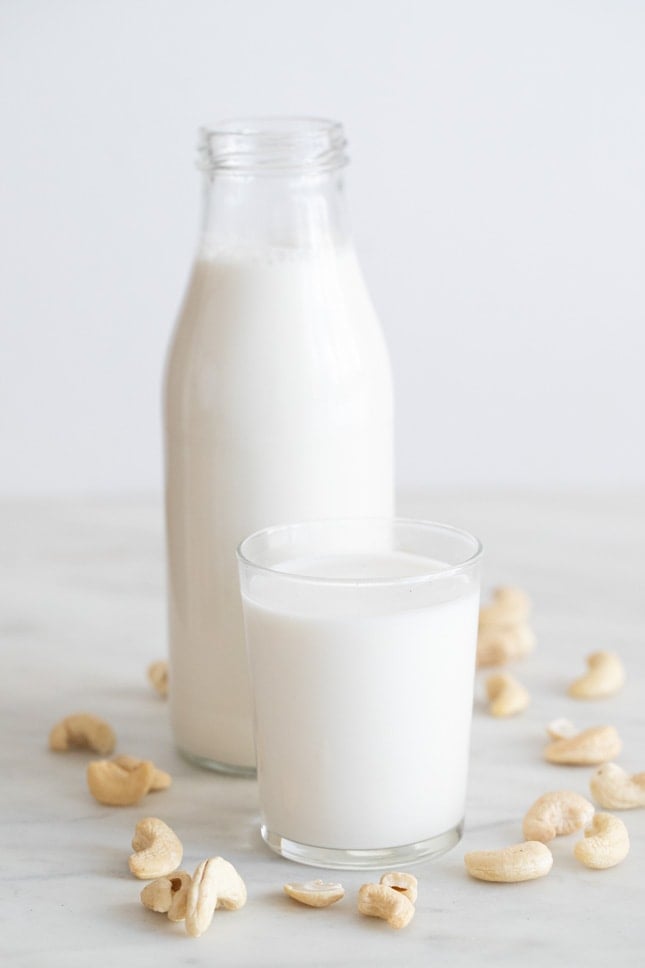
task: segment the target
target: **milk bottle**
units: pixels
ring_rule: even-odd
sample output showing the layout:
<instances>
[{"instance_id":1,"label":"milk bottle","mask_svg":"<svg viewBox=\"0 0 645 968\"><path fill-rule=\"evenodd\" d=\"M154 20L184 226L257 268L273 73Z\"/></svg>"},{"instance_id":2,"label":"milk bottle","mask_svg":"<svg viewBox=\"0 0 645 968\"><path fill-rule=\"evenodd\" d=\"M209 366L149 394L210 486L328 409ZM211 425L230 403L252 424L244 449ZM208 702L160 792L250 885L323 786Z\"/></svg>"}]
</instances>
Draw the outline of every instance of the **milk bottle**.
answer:
<instances>
[{"instance_id":1,"label":"milk bottle","mask_svg":"<svg viewBox=\"0 0 645 968\"><path fill-rule=\"evenodd\" d=\"M384 517L393 514L392 386L387 349L350 240L342 181L346 145L341 125L323 120L286 118L233 120L201 134L201 160L205 189L204 220L199 249L168 355L164 391L166 509L172 727L178 750L199 764L230 772L254 771L251 707L235 549L244 536L265 526L301 520L364 516Z\"/></svg>"}]
</instances>

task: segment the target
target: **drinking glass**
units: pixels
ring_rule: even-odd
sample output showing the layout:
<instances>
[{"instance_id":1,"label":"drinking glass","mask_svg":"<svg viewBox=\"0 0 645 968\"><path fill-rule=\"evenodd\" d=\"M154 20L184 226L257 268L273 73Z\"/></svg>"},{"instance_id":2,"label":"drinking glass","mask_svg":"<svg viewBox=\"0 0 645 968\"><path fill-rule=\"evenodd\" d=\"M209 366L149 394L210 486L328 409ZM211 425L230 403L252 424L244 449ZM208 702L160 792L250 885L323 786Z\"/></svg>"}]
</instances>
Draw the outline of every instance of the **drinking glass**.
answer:
<instances>
[{"instance_id":1,"label":"drinking glass","mask_svg":"<svg viewBox=\"0 0 645 968\"><path fill-rule=\"evenodd\" d=\"M466 791L478 616L481 545L471 534L443 524L400 519L355 519L294 524L264 529L243 540L237 552L252 689L262 837L274 851L290 859L317 866L352 869L395 866L439 854L455 845L461 837Z\"/></svg>"}]
</instances>

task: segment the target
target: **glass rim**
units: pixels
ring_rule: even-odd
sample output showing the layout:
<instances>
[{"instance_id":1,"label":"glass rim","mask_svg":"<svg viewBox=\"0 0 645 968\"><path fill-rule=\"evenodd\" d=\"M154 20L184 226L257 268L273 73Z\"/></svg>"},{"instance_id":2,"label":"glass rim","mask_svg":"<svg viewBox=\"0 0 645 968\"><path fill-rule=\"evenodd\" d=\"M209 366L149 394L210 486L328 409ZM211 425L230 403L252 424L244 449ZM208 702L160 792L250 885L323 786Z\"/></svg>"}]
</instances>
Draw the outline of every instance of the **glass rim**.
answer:
<instances>
[{"instance_id":1,"label":"glass rim","mask_svg":"<svg viewBox=\"0 0 645 968\"><path fill-rule=\"evenodd\" d=\"M483 546L480 540L470 532L460 528L440 522L396 516L392 517L378 517L317 519L270 526L258 530L245 537L238 545L236 551L238 562L252 569L291 580L310 584L335 585L348 588L385 586L395 587L426 583L453 577L469 569L481 560L483 553ZM424 530L436 530L466 539L474 544L475 548L474 552L462 561L426 574L395 578L333 578L298 574L282 571L277 567L261 564L248 557L244 545L260 537L268 537L279 532L286 532L314 526L349 524L368 524L371 523L411 526Z\"/></svg>"}]
</instances>

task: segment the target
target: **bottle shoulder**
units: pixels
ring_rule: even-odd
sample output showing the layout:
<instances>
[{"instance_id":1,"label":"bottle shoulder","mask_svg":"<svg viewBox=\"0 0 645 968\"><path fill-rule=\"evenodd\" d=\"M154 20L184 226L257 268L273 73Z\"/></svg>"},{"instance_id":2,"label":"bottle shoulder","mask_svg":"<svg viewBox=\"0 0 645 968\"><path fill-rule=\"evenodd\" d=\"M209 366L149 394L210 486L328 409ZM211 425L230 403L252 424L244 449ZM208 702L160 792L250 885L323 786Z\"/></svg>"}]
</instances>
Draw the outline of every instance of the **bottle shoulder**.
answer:
<instances>
[{"instance_id":1,"label":"bottle shoulder","mask_svg":"<svg viewBox=\"0 0 645 968\"><path fill-rule=\"evenodd\" d=\"M198 258L194 265L173 335L173 345L189 342L198 344L202 347L238 344L246 349L288 340L296 347L308 339L321 346L327 338L338 346L344 341L352 343L380 331L380 324L352 248L319 252L273 252L256 257L233 255L215 258Z\"/></svg>"}]
</instances>

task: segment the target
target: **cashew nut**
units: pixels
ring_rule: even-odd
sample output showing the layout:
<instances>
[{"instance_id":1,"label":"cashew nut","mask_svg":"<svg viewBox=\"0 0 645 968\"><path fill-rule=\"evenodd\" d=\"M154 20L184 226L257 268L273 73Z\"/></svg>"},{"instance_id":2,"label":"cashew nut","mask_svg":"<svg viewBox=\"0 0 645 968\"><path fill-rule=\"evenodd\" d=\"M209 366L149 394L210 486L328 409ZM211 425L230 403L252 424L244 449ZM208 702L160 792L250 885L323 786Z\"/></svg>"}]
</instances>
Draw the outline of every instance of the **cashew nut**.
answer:
<instances>
[{"instance_id":1,"label":"cashew nut","mask_svg":"<svg viewBox=\"0 0 645 968\"><path fill-rule=\"evenodd\" d=\"M600 766L591 777L590 783L591 791L596 801L603 807L607 809L629 809L645 805L645 773L634 774L630 776L625 770L618 765L610 762Z\"/></svg>"},{"instance_id":2,"label":"cashew nut","mask_svg":"<svg viewBox=\"0 0 645 968\"><path fill-rule=\"evenodd\" d=\"M388 887L406 896L414 906L416 902L418 894L418 882L414 875L404 872L390 872L383 874L380 880L380 884Z\"/></svg>"},{"instance_id":3,"label":"cashew nut","mask_svg":"<svg viewBox=\"0 0 645 968\"><path fill-rule=\"evenodd\" d=\"M185 870L179 870L167 876L159 877L144 887L140 894L140 898L145 907L153 911L161 913L167 913L168 919L174 922L185 920L187 896L191 881L190 875Z\"/></svg>"},{"instance_id":4,"label":"cashew nut","mask_svg":"<svg viewBox=\"0 0 645 968\"><path fill-rule=\"evenodd\" d=\"M581 795L571 791L558 791L548 793L538 798L525 815L523 823L523 832L526 839L546 843L558 836L569 834L587 825L594 815L594 806Z\"/></svg>"},{"instance_id":5,"label":"cashew nut","mask_svg":"<svg viewBox=\"0 0 645 968\"><path fill-rule=\"evenodd\" d=\"M515 626L502 626L484 625L479 628L477 644L477 666L485 666L500 665L523 657L534 650L536 640L534 634L527 624L523 624Z\"/></svg>"},{"instance_id":6,"label":"cashew nut","mask_svg":"<svg viewBox=\"0 0 645 968\"><path fill-rule=\"evenodd\" d=\"M530 880L544 876L551 870L553 859L551 852L546 845L538 841L528 841L498 850L473 851L466 854L464 858L466 868L472 877L482 880L496 882L517 882Z\"/></svg>"},{"instance_id":7,"label":"cashew nut","mask_svg":"<svg viewBox=\"0 0 645 968\"><path fill-rule=\"evenodd\" d=\"M344 889L340 883L329 883L319 879L306 882L285 884L283 890L288 896L301 903L317 908L326 907L336 902L344 897Z\"/></svg>"},{"instance_id":8,"label":"cashew nut","mask_svg":"<svg viewBox=\"0 0 645 968\"><path fill-rule=\"evenodd\" d=\"M592 699L608 697L618 692L624 684L625 674L622 662L617 654L605 651L600 651L587 656L588 671L584 676L574 681L568 689L568 693L571 697L579 699Z\"/></svg>"},{"instance_id":9,"label":"cashew nut","mask_svg":"<svg viewBox=\"0 0 645 968\"><path fill-rule=\"evenodd\" d=\"M491 603L481 607L479 620L481 625L492 625L503 626L518 625L527 621L530 613L531 603L527 594L521 589L507 586L498 588L494 590Z\"/></svg>"},{"instance_id":10,"label":"cashew nut","mask_svg":"<svg viewBox=\"0 0 645 968\"><path fill-rule=\"evenodd\" d=\"M358 911L362 914L383 919L391 926L396 929L404 928L412 920L415 910L414 905L406 895L383 884L368 883L361 886L358 895Z\"/></svg>"},{"instance_id":11,"label":"cashew nut","mask_svg":"<svg viewBox=\"0 0 645 968\"><path fill-rule=\"evenodd\" d=\"M148 668L148 677L151 684L158 694L164 698L168 696L169 686L169 673L168 662L164 660L159 660L152 663Z\"/></svg>"},{"instance_id":12,"label":"cashew nut","mask_svg":"<svg viewBox=\"0 0 645 968\"><path fill-rule=\"evenodd\" d=\"M499 665L528 654L535 647L535 637L528 624L530 601L523 591L513 588L499 588L494 591L492 602L480 608L477 650L477 666Z\"/></svg>"},{"instance_id":13,"label":"cashew nut","mask_svg":"<svg viewBox=\"0 0 645 968\"><path fill-rule=\"evenodd\" d=\"M576 735L579 731L575 725L568 719L562 717L554 720L549 723L546 728L547 733L552 740L570 738Z\"/></svg>"},{"instance_id":14,"label":"cashew nut","mask_svg":"<svg viewBox=\"0 0 645 968\"><path fill-rule=\"evenodd\" d=\"M622 747L622 742L615 728L611 726L601 726L589 728L578 733L571 737L556 739L546 746L544 753L545 759L551 763L573 765L593 765L605 762L618 755Z\"/></svg>"},{"instance_id":15,"label":"cashew nut","mask_svg":"<svg viewBox=\"0 0 645 968\"><path fill-rule=\"evenodd\" d=\"M112 752L116 744L116 738L114 732L108 723L93 714L85 713L75 713L67 716L53 727L49 736L49 746L51 750L60 751L66 751L70 749L89 749L102 755L106 755Z\"/></svg>"},{"instance_id":16,"label":"cashew nut","mask_svg":"<svg viewBox=\"0 0 645 968\"><path fill-rule=\"evenodd\" d=\"M487 695L490 702L489 710L492 715L498 717L510 717L526 709L530 702L530 695L528 691L519 681L509 674L498 674L489 677L486 682Z\"/></svg>"},{"instance_id":17,"label":"cashew nut","mask_svg":"<svg viewBox=\"0 0 645 968\"><path fill-rule=\"evenodd\" d=\"M576 843L574 849L574 856L588 867L595 869L605 869L616 865L625 859L629 851L629 838L626 826L622 820L607 813L596 813L591 823L584 831L584 838Z\"/></svg>"},{"instance_id":18,"label":"cashew nut","mask_svg":"<svg viewBox=\"0 0 645 968\"><path fill-rule=\"evenodd\" d=\"M137 823L132 841L133 853L129 859L129 870L139 879L150 880L173 873L179 867L183 854L182 843L172 829L158 818L150 817L141 820Z\"/></svg>"},{"instance_id":19,"label":"cashew nut","mask_svg":"<svg viewBox=\"0 0 645 968\"><path fill-rule=\"evenodd\" d=\"M126 806L136 804L150 791L155 773L154 764L150 761L142 761L135 767L128 769L111 760L97 760L89 763L87 769L87 782L90 792L100 803L112 806Z\"/></svg>"},{"instance_id":20,"label":"cashew nut","mask_svg":"<svg viewBox=\"0 0 645 968\"><path fill-rule=\"evenodd\" d=\"M514 658L517 652L515 633L502 627L489 626L479 627L477 642L476 663L478 667L502 665Z\"/></svg>"},{"instance_id":21,"label":"cashew nut","mask_svg":"<svg viewBox=\"0 0 645 968\"><path fill-rule=\"evenodd\" d=\"M186 929L188 934L196 938L204 933L210 925L216 908L224 908L228 910L237 910L245 905L247 897L246 886L233 865L219 856L202 861L195 871L188 894L186 909Z\"/></svg>"},{"instance_id":22,"label":"cashew nut","mask_svg":"<svg viewBox=\"0 0 645 968\"><path fill-rule=\"evenodd\" d=\"M150 788L150 792L155 792L169 787L172 783L172 777L166 772L158 768L153 763L154 769L152 777L152 782ZM111 762L115 763L127 771L131 772L141 765L143 761L135 757L126 754L122 754L112 758Z\"/></svg>"}]
</instances>

